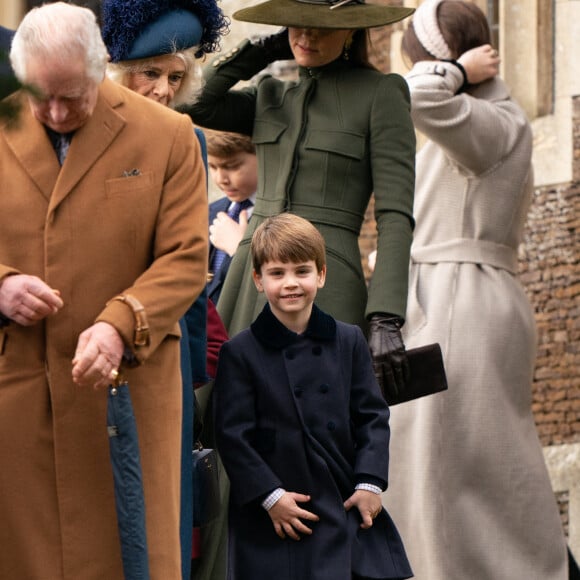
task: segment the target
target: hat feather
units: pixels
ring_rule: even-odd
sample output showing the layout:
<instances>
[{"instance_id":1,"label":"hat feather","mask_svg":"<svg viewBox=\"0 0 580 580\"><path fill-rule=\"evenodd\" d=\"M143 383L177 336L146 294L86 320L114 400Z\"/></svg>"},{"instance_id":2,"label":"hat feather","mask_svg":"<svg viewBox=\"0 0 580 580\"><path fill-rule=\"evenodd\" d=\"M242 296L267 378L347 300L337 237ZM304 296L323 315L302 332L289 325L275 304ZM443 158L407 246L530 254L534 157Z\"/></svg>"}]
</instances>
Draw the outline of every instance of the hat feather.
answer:
<instances>
[{"instance_id":1,"label":"hat feather","mask_svg":"<svg viewBox=\"0 0 580 580\"><path fill-rule=\"evenodd\" d=\"M112 62L124 61L135 41L145 28L167 12L179 9L185 9L194 14L202 22L203 32L196 57L200 57L204 54L213 52L219 48L220 37L229 30L229 20L217 5L216 0L103 0L101 9L102 35L109 52Z\"/></svg>"}]
</instances>

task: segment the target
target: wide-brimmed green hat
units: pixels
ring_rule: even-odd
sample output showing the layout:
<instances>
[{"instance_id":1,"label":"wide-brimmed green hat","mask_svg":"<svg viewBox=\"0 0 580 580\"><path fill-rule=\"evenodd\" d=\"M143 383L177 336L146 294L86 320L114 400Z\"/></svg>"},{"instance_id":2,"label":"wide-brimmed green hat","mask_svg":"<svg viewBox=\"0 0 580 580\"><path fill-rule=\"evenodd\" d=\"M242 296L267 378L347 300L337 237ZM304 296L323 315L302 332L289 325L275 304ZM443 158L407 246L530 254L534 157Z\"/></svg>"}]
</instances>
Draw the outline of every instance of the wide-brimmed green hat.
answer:
<instances>
[{"instance_id":1,"label":"wide-brimmed green hat","mask_svg":"<svg viewBox=\"0 0 580 580\"><path fill-rule=\"evenodd\" d=\"M268 0L255 6L239 10L232 15L236 20L255 23L288 27L305 28L359 29L382 26L399 21L409 16L414 12L413 8L386 6L367 3L363 0Z\"/></svg>"}]
</instances>

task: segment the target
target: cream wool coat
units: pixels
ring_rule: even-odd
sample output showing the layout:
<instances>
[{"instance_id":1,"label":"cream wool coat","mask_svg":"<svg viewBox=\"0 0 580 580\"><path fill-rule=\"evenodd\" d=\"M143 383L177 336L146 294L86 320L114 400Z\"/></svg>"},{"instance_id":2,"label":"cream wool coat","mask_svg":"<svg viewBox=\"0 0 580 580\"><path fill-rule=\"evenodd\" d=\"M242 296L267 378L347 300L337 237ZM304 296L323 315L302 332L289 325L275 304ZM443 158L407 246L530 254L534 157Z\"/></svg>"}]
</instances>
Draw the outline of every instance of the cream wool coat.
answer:
<instances>
[{"instance_id":1,"label":"cream wool coat","mask_svg":"<svg viewBox=\"0 0 580 580\"><path fill-rule=\"evenodd\" d=\"M567 576L565 544L555 500L551 489L531 410L531 388L536 342L533 312L516 275L517 251L532 192L531 152L533 135L523 112L510 98L506 87L499 78L485 83L466 94L455 95L462 82L461 72L450 63L420 62L407 76L412 98L412 114L416 127L430 139L418 154L415 206L416 229L413 246L405 340L408 348L439 341L443 349L449 385L449 391L391 408L391 479L384 500L403 537L416 580L564 580Z\"/></svg>"},{"instance_id":2,"label":"cream wool coat","mask_svg":"<svg viewBox=\"0 0 580 580\"><path fill-rule=\"evenodd\" d=\"M123 580L106 425L107 391L79 387L71 381L71 364L79 334L98 320L110 321L131 345L134 327L132 313L123 302L105 303L121 292L133 293L145 307L151 331L151 344L135 351L142 365L126 372L135 409L141 446L152 580L177 580L181 578L179 549L181 382L179 366L179 318L204 287L207 264L207 207L204 170L198 143L190 120L105 79L93 115L75 134L62 170L43 127L33 117L25 99L17 127L0 127L0 279L13 271L37 276L60 291L65 305L59 313L34 326L24 328L13 323L0 332L0 578L19 580Z\"/></svg>"}]
</instances>

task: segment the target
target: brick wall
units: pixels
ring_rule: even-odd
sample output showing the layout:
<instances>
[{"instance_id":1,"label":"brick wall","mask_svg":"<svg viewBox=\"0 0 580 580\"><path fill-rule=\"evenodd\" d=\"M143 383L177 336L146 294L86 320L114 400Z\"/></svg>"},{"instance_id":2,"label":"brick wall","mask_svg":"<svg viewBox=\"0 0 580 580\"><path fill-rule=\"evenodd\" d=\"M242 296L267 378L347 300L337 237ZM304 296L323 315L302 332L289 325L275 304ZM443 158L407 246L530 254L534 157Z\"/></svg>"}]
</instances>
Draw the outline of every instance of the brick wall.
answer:
<instances>
[{"instance_id":1,"label":"brick wall","mask_svg":"<svg viewBox=\"0 0 580 580\"><path fill-rule=\"evenodd\" d=\"M533 388L533 410L543 446L580 441L580 156L580 98L574 98L574 144L575 154L574 183L536 189L526 228L523 244L520 249L520 276L534 309L538 331L538 353Z\"/></svg>"}]
</instances>

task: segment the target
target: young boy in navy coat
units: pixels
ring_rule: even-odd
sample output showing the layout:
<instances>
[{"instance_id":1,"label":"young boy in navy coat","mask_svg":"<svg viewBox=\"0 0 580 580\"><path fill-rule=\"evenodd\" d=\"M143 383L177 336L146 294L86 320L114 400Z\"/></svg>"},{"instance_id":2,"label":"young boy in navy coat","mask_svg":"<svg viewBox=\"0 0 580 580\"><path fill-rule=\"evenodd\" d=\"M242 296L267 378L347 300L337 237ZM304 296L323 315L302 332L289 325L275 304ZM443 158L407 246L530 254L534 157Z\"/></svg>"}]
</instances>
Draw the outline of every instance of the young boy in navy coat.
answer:
<instances>
[{"instance_id":1,"label":"young boy in navy coat","mask_svg":"<svg viewBox=\"0 0 580 580\"><path fill-rule=\"evenodd\" d=\"M403 579L413 576L401 540L389 515L382 506L380 493L388 484L389 411L375 379L367 343L359 327L333 320L314 305L317 290L324 285L326 272L324 240L312 223L286 212L266 220L256 231L252 240L253 275L258 292L264 292L269 303L251 326L224 344L220 352L215 386L216 432L218 448L231 481L228 580L306 580Z\"/></svg>"}]
</instances>

